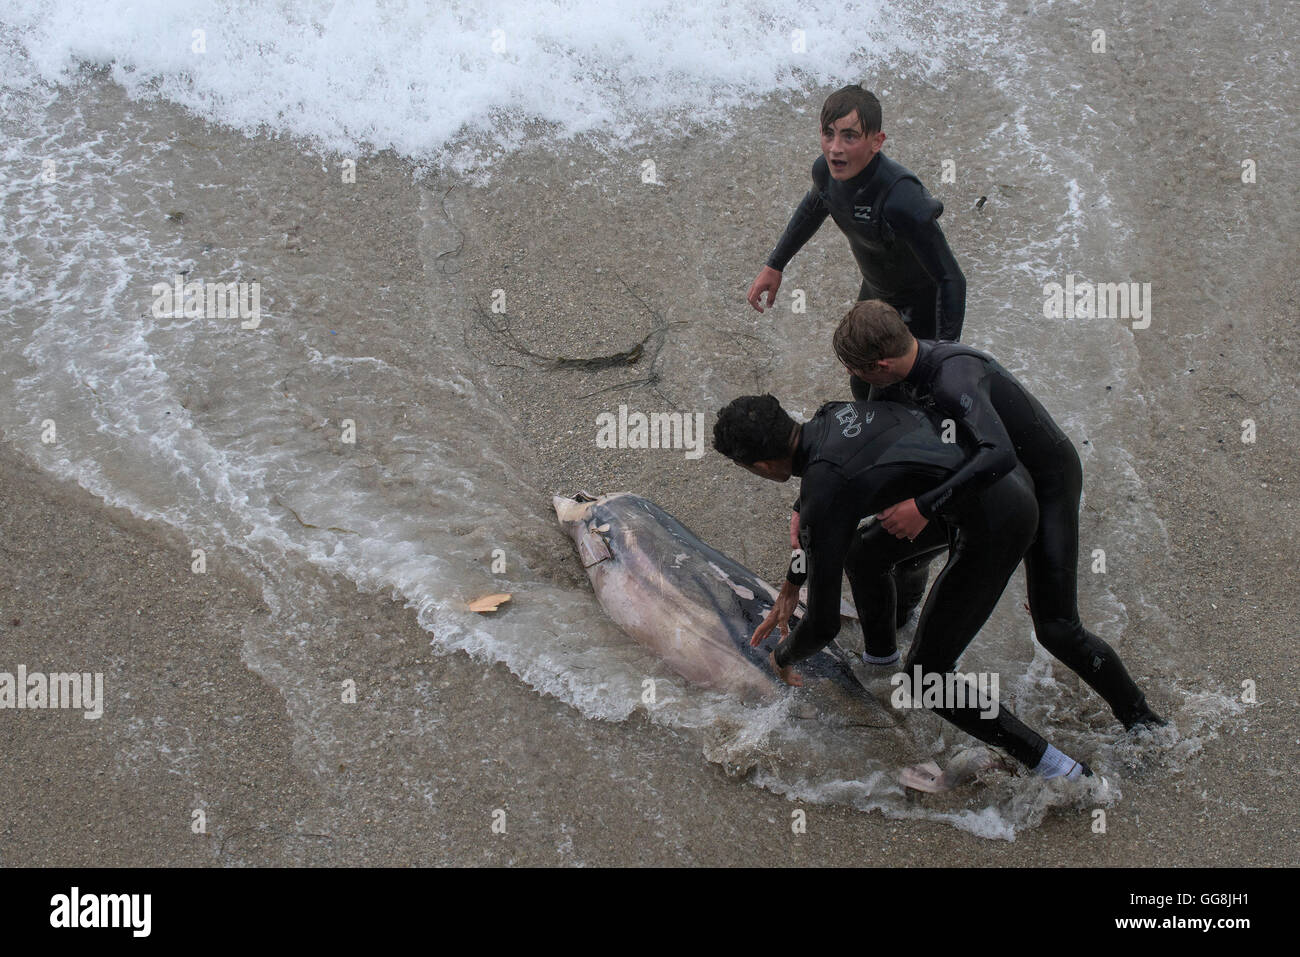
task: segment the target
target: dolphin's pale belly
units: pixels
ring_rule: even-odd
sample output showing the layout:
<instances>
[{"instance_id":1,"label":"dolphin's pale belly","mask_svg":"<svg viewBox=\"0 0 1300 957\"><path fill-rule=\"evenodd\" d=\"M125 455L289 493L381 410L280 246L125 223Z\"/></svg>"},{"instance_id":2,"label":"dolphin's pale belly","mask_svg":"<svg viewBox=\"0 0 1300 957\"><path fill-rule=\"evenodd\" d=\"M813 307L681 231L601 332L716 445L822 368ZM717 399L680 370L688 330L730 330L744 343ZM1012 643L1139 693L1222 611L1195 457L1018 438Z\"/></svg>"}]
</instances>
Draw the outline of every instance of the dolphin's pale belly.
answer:
<instances>
[{"instance_id":1,"label":"dolphin's pale belly","mask_svg":"<svg viewBox=\"0 0 1300 957\"><path fill-rule=\"evenodd\" d=\"M604 611L621 629L658 655L672 669L693 683L747 697L768 697L780 690L767 662L768 648L751 648L748 639L772 606L775 590L747 568L699 540L677 520L650 501L629 493L618 493L586 502L558 497L554 500L560 522L574 541ZM831 649L800 663L798 669L805 679L818 678L857 688L853 674Z\"/></svg>"}]
</instances>

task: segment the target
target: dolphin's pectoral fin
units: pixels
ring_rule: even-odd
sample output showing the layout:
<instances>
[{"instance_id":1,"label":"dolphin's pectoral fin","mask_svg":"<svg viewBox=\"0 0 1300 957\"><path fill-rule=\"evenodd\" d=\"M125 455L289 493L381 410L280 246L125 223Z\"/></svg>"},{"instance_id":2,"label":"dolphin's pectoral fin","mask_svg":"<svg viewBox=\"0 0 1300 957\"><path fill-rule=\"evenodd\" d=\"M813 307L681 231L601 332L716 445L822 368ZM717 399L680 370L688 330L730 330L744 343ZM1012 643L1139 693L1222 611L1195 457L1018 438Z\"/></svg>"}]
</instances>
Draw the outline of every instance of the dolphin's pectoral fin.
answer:
<instances>
[{"instance_id":1,"label":"dolphin's pectoral fin","mask_svg":"<svg viewBox=\"0 0 1300 957\"><path fill-rule=\"evenodd\" d=\"M580 558L584 568L589 568L605 560L612 558L612 554L605 539L601 535L586 528L579 536L577 542Z\"/></svg>"}]
</instances>

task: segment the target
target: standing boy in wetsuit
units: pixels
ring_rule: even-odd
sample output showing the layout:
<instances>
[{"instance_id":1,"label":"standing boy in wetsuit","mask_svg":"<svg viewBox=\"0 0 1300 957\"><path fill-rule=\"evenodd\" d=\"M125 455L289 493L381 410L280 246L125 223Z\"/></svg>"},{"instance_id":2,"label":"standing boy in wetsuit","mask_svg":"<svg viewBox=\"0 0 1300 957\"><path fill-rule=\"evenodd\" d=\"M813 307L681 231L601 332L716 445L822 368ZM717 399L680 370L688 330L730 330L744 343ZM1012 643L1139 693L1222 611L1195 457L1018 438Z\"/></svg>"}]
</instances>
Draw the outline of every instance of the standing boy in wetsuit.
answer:
<instances>
[{"instance_id":1,"label":"standing boy in wetsuit","mask_svg":"<svg viewBox=\"0 0 1300 957\"><path fill-rule=\"evenodd\" d=\"M863 279L858 299L884 299L896 308L919 338L957 340L964 321L966 280L937 222L943 208L912 173L880 152L884 140L880 103L874 95L854 84L836 91L825 101L820 118L822 155L812 166L812 186L799 205L777 245L750 288L747 302L762 313L761 297L766 291L768 307L772 305L786 265L830 215L847 238ZM854 398L868 398L868 385L858 380L851 382Z\"/></svg>"},{"instance_id":2,"label":"standing boy in wetsuit","mask_svg":"<svg viewBox=\"0 0 1300 957\"><path fill-rule=\"evenodd\" d=\"M1037 530L1025 557L1029 605L1038 641L1100 694L1125 728L1166 723L1151 709L1114 649L1082 626L1077 605L1078 522L1082 483L1081 463L1074 446L1037 399L1016 378L988 355L958 343L917 341L890 304L877 300L857 303L842 320L833 337L834 350L849 372L881 390L880 398L913 404L956 426L966 447L961 468L920 494L903 496L882 511L880 522L863 535L869 556L864 562L859 608L868 642L868 661L884 663L894 651L894 586L890 567L933 545L925 531L931 519L973 497L1022 464L1032 478L1038 510Z\"/></svg>"},{"instance_id":3,"label":"standing boy in wetsuit","mask_svg":"<svg viewBox=\"0 0 1300 957\"><path fill-rule=\"evenodd\" d=\"M944 205L933 198L913 173L880 152L887 135L882 130L882 108L875 95L855 84L841 88L827 98L820 113L821 155L812 166L812 186L798 206L780 240L748 291L748 303L762 313L761 296L766 293L769 308L773 303L786 265L830 216L845 235L863 278L858 299L883 299L897 308L918 338L959 340L964 320L966 280L937 222ZM923 598L929 561L920 560L899 565L896 574L898 595L897 623L900 627ZM855 377L849 382L855 399L875 398L868 384ZM796 509L790 525L792 548L797 539L799 518Z\"/></svg>"},{"instance_id":4,"label":"standing boy in wetsuit","mask_svg":"<svg viewBox=\"0 0 1300 957\"><path fill-rule=\"evenodd\" d=\"M825 647L839 631L841 577L846 571L859 603L860 564L869 558L859 544L858 521L901 498L917 495L951 478L965 459L960 449L942 441L933 423L918 409L892 402L830 403L800 427L771 395L736 398L719 413L714 432L714 448L758 476L781 482L801 475L801 541L806 574L793 563L772 610L750 640L757 646L779 623L786 637L770 656L771 665L783 681L797 686L803 682L791 666ZM1037 528L1037 510L1027 474L1020 467L942 512L944 545L950 537L951 553L924 606L904 674L922 672L924 683L954 671L959 657L988 618ZM933 710L980 741L1002 748L1044 777L1090 775L1085 765L1070 759L996 702L976 703L964 698L945 701ZM791 633L787 627L803 578L808 580L807 612ZM938 535L936 520L927 534Z\"/></svg>"}]
</instances>

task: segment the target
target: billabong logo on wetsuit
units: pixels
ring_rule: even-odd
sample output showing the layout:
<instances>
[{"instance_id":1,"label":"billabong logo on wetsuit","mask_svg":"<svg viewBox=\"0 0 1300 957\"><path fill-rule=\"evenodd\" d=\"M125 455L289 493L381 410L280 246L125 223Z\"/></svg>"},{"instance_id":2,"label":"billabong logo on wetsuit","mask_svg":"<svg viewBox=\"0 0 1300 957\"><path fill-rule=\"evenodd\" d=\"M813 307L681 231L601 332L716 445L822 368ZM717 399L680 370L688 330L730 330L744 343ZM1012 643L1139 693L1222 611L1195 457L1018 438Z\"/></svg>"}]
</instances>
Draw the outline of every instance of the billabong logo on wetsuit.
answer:
<instances>
[{"instance_id":1,"label":"billabong logo on wetsuit","mask_svg":"<svg viewBox=\"0 0 1300 957\"><path fill-rule=\"evenodd\" d=\"M973 404L972 398L967 393L962 393L959 400L960 406L964 412L969 412Z\"/></svg>"},{"instance_id":2,"label":"billabong logo on wetsuit","mask_svg":"<svg viewBox=\"0 0 1300 957\"><path fill-rule=\"evenodd\" d=\"M874 417L874 411L864 413L860 423L858 413L854 405L844 405L834 415L838 422L843 426L842 435L848 438L856 437L861 432L862 424L869 424Z\"/></svg>"},{"instance_id":3,"label":"billabong logo on wetsuit","mask_svg":"<svg viewBox=\"0 0 1300 957\"><path fill-rule=\"evenodd\" d=\"M870 205L862 206L854 205L854 220L869 221L871 217L871 211L872 207Z\"/></svg>"}]
</instances>

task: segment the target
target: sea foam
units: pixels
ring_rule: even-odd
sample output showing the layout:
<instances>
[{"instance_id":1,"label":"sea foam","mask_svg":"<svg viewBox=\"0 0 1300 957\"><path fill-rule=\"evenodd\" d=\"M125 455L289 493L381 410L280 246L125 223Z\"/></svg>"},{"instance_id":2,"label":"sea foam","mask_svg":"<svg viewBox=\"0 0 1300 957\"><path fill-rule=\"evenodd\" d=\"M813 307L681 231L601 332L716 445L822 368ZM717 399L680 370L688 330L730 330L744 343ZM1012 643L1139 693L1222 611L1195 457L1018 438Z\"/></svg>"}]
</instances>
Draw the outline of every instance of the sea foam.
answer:
<instances>
[{"instance_id":1,"label":"sea foam","mask_svg":"<svg viewBox=\"0 0 1300 957\"><path fill-rule=\"evenodd\" d=\"M774 92L868 80L873 67L895 60L894 70L940 68L942 47L885 0L867 0L846 13L843 4L824 0L759 0L702 7L678 0L614 4L585 0L474 0L452 3L381 2L326 3L135 0L16 1L4 16L5 86L67 82L84 63L102 67L134 97L163 97L240 132L289 133L328 151L350 153L387 149L427 161L477 164L525 143L529 124L542 123L549 136L627 139L649 131L672 132L687 118L724 121L730 109Z\"/></svg>"}]
</instances>

